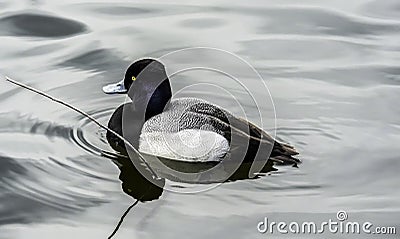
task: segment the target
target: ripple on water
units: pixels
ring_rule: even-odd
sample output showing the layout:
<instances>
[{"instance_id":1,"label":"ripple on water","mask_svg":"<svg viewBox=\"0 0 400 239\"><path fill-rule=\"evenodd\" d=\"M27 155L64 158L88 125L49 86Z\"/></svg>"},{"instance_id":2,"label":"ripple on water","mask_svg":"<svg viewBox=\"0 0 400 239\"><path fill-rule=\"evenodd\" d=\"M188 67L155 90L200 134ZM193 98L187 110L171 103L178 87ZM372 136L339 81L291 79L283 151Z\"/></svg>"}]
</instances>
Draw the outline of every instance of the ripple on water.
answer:
<instances>
[{"instance_id":1,"label":"ripple on water","mask_svg":"<svg viewBox=\"0 0 400 239\"><path fill-rule=\"evenodd\" d=\"M20 13L16 14L10 15L0 18L0 35L23 36L41 37L50 38L58 38L67 37L79 34L87 31L86 25L77 21L73 20L50 15L41 14L37 13Z\"/></svg>"},{"instance_id":2,"label":"ripple on water","mask_svg":"<svg viewBox=\"0 0 400 239\"><path fill-rule=\"evenodd\" d=\"M80 3L73 7L77 10L83 10L89 12L90 15L95 15L100 14L104 16L115 18L123 18L130 19L138 17L141 18L152 16L158 16L173 15L190 12L196 12L199 8L189 6L169 4L168 5L158 4L135 3L130 3L126 2L122 3L115 2L111 3L103 3L98 2L94 3Z\"/></svg>"},{"instance_id":3,"label":"ripple on water","mask_svg":"<svg viewBox=\"0 0 400 239\"><path fill-rule=\"evenodd\" d=\"M115 185L113 170L108 161L94 155L90 155L83 151L77 150L77 146L70 143L73 138L73 129L69 127L50 122L41 121L32 117L11 113L2 113L0 117L0 142L3 147L0 153L0 201L4 204L0 205L0 224L36 222L61 215L60 212L71 213L81 211L88 207L96 206L109 200L104 195L104 188L106 184ZM22 138L27 143L23 143Z\"/></svg>"},{"instance_id":4,"label":"ripple on water","mask_svg":"<svg viewBox=\"0 0 400 239\"><path fill-rule=\"evenodd\" d=\"M80 117L79 122L78 121L77 126L74 130L71 138L73 142L75 142L78 146L94 155L100 155L107 150L111 148L105 138L106 131L101 129L95 124L90 120L84 117ZM104 125L107 125L106 121L109 119L110 113L114 110L109 108L109 109L102 110L93 112L92 111L90 115L100 122L103 122ZM88 134L84 132L97 132Z\"/></svg>"},{"instance_id":5,"label":"ripple on water","mask_svg":"<svg viewBox=\"0 0 400 239\"><path fill-rule=\"evenodd\" d=\"M336 84L341 85L356 87L367 87L379 85L392 85L396 86L400 85L400 67L396 66L374 65L366 65L364 66L347 66L335 68L325 69L313 71L296 71L288 73L285 73L285 77L293 77L302 78L315 79L326 82L331 82Z\"/></svg>"},{"instance_id":6,"label":"ripple on water","mask_svg":"<svg viewBox=\"0 0 400 239\"><path fill-rule=\"evenodd\" d=\"M373 20L345 14L341 12L320 8L300 7L291 7L287 8L248 9L244 11L251 12L253 16L258 16L263 19L266 19L265 24L258 30L262 33L268 34L275 33L308 34L319 34L324 35L347 36L374 35L384 33L396 33L400 30L400 26L396 24Z\"/></svg>"},{"instance_id":7,"label":"ripple on water","mask_svg":"<svg viewBox=\"0 0 400 239\"><path fill-rule=\"evenodd\" d=\"M59 65L69 67L73 67L79 69L94 71L104 71L115 68L115 66L126 66L128 63L121 58L119 53L111 49L98 49L92 51L86 52L69 59L59 64Z\"/></svg>"},{"instance_id":8,"label":"ripple on water","mask_svg":"<svg viewBox=\"0 0 400 239\"><path fill-rule=\"evenodd\" d=\"M388 19L400 20L400 1L396 0L390 0L380 1L376 0L370 2L365 5L364 9L366 10L367 14L372 16L381 18Z\"/></svg>"},{"instance_id":9,"label":"ripple on water","mask_svg":"<svg viewBox=\"0 0 400 239\"><path fill-rule=\"evenodd\" d=\"M121 6L105 6L101 7L96 7L91 10L93 11L104 14L116 16L126 15L139 14L144 14L151 13L156 11L156 9L142 8L137 7Z\"/></svg>"},{"instance_id":10,"label":"ripple on water","mask_svg":"<svg viewBox=\"0 0 400 239\"><path fill-rule=\"evenodd\" d=\"M297 61L302 63L319 64L319 62L314 60L323 60L342 63L342 61L337 61L343 58L350 61L353 60L366 59L366 57L370 55L371 47L367 45L352 43L345 41L332 40L306 39L263 39L259 40L250 40L241 42L242 48L241 54L250 55L259 59L268 59L278 61ZM314 49L311 52L310 49Z\"/></svg>"},{"instance_id":11,"label":"ripple on water","mask_svg":"<svg viewBox=\"0 0 400 239\"><path fill-rule=\"evenodd\" d=\"M185 27L198 29L207 28L207 29L212 28L218 27L223 25L224 23L225 22L221 19L215 18L199 18L195 19L191 19L183 20L181 23L181 25Z\"/></svg>"}]
</instances>

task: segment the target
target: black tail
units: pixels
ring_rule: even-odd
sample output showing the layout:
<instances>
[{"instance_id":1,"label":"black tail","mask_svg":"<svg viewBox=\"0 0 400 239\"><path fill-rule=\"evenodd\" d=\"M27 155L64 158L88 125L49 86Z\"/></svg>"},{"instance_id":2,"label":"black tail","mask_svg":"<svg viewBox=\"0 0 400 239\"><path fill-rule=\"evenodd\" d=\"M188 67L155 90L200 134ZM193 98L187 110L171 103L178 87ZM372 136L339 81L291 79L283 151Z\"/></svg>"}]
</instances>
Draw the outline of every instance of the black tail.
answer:
<instances>
[{"instance_id":1,"label":"black tail","mask_svg":"<svg viewBox=\"0 0 400 239\"><path fill-rule=\"evenodd\" d=\"M294 157L294 156L299 154L293 146L281 143L275 141L273 149L271 153L270 159L274 162L279 165L296 165L302 162L301 161L299 159Z\"/></svg>"}]
</instances>

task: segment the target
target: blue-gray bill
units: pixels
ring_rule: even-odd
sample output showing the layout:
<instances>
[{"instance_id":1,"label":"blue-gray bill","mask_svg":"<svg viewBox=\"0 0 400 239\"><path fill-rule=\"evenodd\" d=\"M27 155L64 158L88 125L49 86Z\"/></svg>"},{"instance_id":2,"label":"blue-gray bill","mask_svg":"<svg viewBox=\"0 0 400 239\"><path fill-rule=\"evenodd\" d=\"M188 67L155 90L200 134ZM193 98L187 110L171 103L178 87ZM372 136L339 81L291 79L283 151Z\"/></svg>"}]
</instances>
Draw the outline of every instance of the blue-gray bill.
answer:
<instances>
[{"instance_id":1,"label":"blue-gray bill","mask_svg":"<svg viewBox=\"0 0 400 239\"><path fill-rule=\"evenodd\" d=\"M107 94L122 94L127 93L127 89L126 89L124 84L124 80L120 80L122 81L116 83L110 84L107 85L102 88L103 92Z\"/></svg>"}]
</instances>

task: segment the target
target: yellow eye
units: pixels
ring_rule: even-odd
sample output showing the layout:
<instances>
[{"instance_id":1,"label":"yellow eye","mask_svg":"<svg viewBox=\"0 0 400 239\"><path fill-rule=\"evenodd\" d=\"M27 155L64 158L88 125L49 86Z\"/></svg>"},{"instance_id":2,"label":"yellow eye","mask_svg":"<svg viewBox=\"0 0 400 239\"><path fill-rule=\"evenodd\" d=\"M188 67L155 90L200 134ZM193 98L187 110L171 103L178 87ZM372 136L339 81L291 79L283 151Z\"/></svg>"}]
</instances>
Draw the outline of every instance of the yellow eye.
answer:
<instances>
[{"instance_id":1,"label":"yellow eye","mask_svg":"<svg viewBox=\"0 0 400 239\"><path fill-rule=\"evenodd\" d=\"M136 81L136 77L132 76L132 81Z\"/></svg>"}]
</instances>

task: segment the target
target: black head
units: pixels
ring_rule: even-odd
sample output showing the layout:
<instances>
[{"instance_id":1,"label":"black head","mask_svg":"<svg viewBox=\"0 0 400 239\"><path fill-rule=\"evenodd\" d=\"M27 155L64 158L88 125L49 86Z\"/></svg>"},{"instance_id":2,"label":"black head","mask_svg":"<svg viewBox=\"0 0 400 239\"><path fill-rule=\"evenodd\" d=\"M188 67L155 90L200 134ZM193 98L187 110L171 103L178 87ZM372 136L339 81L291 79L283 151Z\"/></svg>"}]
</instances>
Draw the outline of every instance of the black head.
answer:
<instances>
[{"instance_id":1,"label":"black head","mask_svg":"<svg viewBox=\"0 0 400 239\"><path fill-rule=\"evenodd\" d=\"M141 84L154 85L160 83L167 78L167 76L164 65L160 62L154 59L143 59L136 61L130 65L127 69L125 73L124 80L124 85L125 89L129 90L132 85L143 85Z\"/></svg>"},{"instance_id":2,"label":"black head","mask_svg":"<svg viewBox=\"0 0 400 239\"><path fill-rule=\"evenodd\" d=\"M103 91L108 94L121 93L127 93L132 100L135 109L138 113L143 112L146 120L151 117L162 112L172 96L170 84L164 65L160 62L154 59L147 58L136 61L128 67L125 73L123 81L103 87Z\"/></svg>"}]
</instances>

